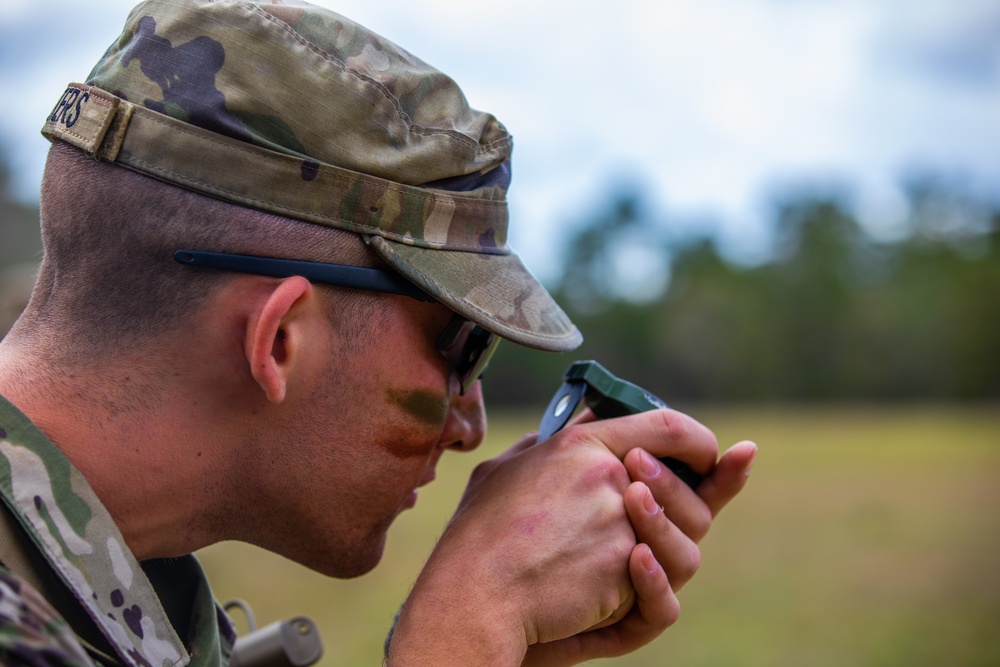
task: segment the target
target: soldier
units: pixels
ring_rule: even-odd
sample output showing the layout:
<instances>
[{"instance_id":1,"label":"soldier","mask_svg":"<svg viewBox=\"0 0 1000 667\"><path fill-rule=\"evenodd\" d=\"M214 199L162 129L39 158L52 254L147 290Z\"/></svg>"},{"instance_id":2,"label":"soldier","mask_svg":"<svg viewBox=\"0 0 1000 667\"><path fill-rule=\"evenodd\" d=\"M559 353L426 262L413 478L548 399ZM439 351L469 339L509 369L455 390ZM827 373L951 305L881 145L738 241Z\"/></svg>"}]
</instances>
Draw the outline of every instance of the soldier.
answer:
<instances>
[{"instance_id":1,"label":"soldier","mask_svg":"<svg viewBox=\"0 0 1000 667\"><path fill-rule=\"evenodd\" d=\"M486 423L479 378L500 338L544 350L567 351L581 343L580 333L505 243L511 137L494 117L470 108L454 81L347 18L297 2L261 3L202 0L150 0L132 11L123 32L82 84L69 85L42 129L52 141L41 192L44 257L29 305L0 348L0 488L5 539L19 546L0 557L0 652L5 664L218 665L227 661L234 634L190 552L222 540L241 540L264 547L332 577L367 573L380 559L389 523L414 502L444 452L473 450L482 440ZM757 450L742 442L720 457L712 432L683 414L662 410L614 420L582 419L536 447L533 433L476 470L455 514L401 609L385 658L392 665L567 664L631 651L656 637L678 617L675 592L695 574L698 546L716 513L741 490ZM693 492L651 455L681 458L706 478Z\"/></svg>"}]
</instances>

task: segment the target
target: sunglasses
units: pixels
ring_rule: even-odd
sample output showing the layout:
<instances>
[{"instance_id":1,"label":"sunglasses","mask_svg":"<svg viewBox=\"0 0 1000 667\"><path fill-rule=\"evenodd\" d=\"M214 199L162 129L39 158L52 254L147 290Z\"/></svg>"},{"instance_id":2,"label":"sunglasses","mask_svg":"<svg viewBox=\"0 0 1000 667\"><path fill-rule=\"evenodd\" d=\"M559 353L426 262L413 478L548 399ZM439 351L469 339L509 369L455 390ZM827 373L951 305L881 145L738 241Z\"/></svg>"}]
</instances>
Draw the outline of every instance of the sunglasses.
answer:
<instances>
[{"instance_id":1,"label":"sunglasses","mask_svg":"<svg viewBox=\"0 0 1000 667\"><path fill-rule=\"evenodd\" d=\"M182 265L215 269L281 278L300 276L314 283L401 295L431 303L438 303L435 299L395 272L372 268L244 255L178 249L174 254L174 260ZM499 337L456 313L438 340L437 349L446 360L458 378L463 396L482 375L500 342Z\"/></svg>"}]
</instances>

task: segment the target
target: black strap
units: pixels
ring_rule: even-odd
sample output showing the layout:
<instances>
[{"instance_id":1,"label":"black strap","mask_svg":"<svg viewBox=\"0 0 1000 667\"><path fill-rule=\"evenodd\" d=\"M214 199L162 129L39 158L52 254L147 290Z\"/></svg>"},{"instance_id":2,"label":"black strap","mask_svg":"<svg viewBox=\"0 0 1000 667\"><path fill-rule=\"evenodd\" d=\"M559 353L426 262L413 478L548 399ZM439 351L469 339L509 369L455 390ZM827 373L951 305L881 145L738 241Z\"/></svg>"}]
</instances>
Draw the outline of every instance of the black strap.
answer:
<instances>
[{"instance_id":1,"label":"black strap","mask_svg":"<svg viewBox=\"0 0 1000 667\"><path fill-rule=\"evenodd\" d=\"M96 662L111 667L122 667L123 663L116 657L116 653L107 639L77 599L51 568L47 567L43 556L4 502L0 502L0 564L38 591L59 613L71 628L81 644Z\"/></svg>"}]
</instances>

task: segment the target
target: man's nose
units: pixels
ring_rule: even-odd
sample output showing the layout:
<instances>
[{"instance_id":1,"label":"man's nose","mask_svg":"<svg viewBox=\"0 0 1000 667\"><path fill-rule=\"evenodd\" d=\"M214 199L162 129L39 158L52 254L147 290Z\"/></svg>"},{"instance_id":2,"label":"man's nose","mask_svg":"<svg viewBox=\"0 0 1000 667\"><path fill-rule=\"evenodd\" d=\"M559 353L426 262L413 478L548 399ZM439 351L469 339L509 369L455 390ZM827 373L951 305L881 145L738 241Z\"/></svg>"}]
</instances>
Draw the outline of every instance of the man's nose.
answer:
<instances>
[{"instance_id":1,"label":"man's nose","mask_svg":"<svg viewBox=\"0 0 1000 667\"><path fill-rule=\"evenodd\" d=\"M456 391L452 396L447 419L445 425L442 441L447 448L459 451L471 451L480 445L484 438L486 430L486 416L482 393L481 381L476 381L463 396Z\"/></svg>"}]
</instances>

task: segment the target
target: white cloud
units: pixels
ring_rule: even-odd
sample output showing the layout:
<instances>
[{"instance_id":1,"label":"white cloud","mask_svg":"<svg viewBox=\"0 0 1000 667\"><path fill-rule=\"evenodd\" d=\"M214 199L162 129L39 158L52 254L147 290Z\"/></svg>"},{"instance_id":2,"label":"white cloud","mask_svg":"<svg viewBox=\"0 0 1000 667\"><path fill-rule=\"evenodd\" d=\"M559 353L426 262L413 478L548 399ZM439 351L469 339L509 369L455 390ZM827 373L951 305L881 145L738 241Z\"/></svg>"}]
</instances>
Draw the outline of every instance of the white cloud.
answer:
<instances>
[{"instance_id":1,"label":"white cloud","mask_svg":"<svg viewBox=\"0 0 1000 667\"><path fill-rule=\"evenodd\" d=\"M965 171L987 183L1000 184L995 148L1000 142L1000 87L960 88L905 63L900 46L954 40L996 13L995 0L641 0L611 2L603 0L512 0L499 4L439 0L409 1L323 0L322 4L385 35L457 79L474 106L494 112L513 131L516 141L512 203L517 226L512 234L532 268L545 274L569 222L597 203L613 174L626 170L650 185L655 206L680 218L715 219L733 246L748 246L761 237L760 192L775 179L837 174L861 184L891 182L903 167L915 160ZM19 105L0 130L0 141L15 153L21 193L36 191L45 144L36 131L65 82L83 77L119 29L132 2L120 0L84 4L67 0L7 0L0 12L0 38L38 29L13 53L1 46L0 76L6 89L18 91Z\"/></svg>"}]
</instances>

